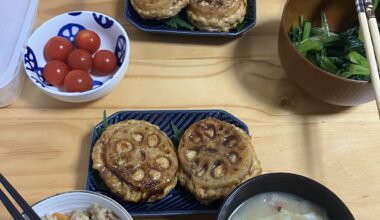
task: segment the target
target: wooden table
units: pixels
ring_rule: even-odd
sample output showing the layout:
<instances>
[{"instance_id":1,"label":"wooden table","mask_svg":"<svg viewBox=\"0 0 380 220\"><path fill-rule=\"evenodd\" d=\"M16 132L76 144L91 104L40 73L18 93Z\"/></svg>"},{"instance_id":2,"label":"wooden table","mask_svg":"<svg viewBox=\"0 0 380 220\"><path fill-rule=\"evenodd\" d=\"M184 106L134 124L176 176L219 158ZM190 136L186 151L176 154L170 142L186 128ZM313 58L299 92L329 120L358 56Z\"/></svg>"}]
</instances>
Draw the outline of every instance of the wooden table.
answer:
<instances>
[{"instance_id":1,"label":"wooden table","mask_svg":"<svg viewBox=\"0 0 380 220\"><path fill-rule=\"evenodd\" d=\"M90 134L94 126L101 120L104 108L110 114L120 110L133 109L223 109L232 113L247 123L253 134L254 142L265 173L281 171L298 173L312 178L324 184L338 195L349 207L357 219L377 219L380 209L380 125L374 103L351 108L336 107L322 103L305 94L287 77L280 64L277 54L277 35L281 13L286 0L257 0L258 22L255 28L240 38L234 39L188 37L150 34L142 32L131 26L123 17L123 0L64 0L58 1L40 0L37 25L61 13L74 10L93 10L111 15L124 24L131 40L131 61L126 76L118 87L105 97L94 102L83 104L72 104L60 102L43 94L28 81L22 94L16 103L0 110L0 170L26 198L28 202L33 203L55 193L84 187L89 157ZM11 218L0 204L0 219L5 220ZM215 216L205 216L198 219L213 219ZM193 219L190 217L178 217L177 219Z\"/></svg>"}]
</instances>

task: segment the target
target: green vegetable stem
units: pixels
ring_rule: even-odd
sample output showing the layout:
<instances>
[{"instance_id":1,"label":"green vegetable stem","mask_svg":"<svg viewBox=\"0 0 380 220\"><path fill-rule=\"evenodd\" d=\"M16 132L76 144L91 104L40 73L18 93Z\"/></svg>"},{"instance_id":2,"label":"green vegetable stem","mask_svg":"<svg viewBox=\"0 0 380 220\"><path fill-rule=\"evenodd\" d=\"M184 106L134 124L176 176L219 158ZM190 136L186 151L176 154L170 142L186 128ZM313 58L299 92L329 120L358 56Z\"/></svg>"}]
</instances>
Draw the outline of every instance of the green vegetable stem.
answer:
<instances>
[{"instance_id":1,"label":"green vegetable stem","mask_svg":"<svg viewBox=\"0 0 380 220\"><path fill-rule=\"evenodd\" d=\"M289 32L289 36L296 50L308 59L308 60L322 69L338 76L349 79L369 81L370 77L368 64L363 43L359 38L360 28L357 22L350 28L340 33L334 33L329 28L328 19L325 13L321 10L321 27L314 27L311 22L306 20L304 16L300 15L299 23L294 23ZM379 0L374 1L374 5L378 5Z\"/></svg>"}]
</instances>

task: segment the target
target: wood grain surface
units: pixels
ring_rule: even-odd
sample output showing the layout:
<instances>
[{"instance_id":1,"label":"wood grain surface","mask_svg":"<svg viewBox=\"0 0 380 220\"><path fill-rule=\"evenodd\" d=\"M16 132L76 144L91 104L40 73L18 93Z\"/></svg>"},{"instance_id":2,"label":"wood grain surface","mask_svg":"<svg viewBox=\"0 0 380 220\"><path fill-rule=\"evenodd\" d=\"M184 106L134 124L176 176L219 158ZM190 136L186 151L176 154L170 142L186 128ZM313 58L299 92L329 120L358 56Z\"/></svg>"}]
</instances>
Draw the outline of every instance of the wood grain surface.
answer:
<instances>
[{"instance_id":1,"label":"wood grain surface","mask_svg":"<svg viewBox=\"0 0 380 220\"><path fill-rule=\"evenodd\" d=\"M322 103L302 92L287 76L280 64L277 52L277 36L280 18L285 0L257 0L257 26L241 37L234 39L174 36L143 33L132 26L123 17L124 0L40 0L36 26L61 13L76 10L90 10L102 12L114 17L124 25L131 40L131 61L126 75L121 84L108 95L96 101L83 104L72 104L60 102L43 94L29 82L25 83L24 89L19 99L11 106L0 109L0 170L15 186L28 202L33 203L55 193L84 188L89 157L90 134L94 126L101 120L104 108L110 114L120 110L137 109L225 109L246 122L252 132L257 152L265 173L281 171L301 174L317 180L335 192L349 207L357 219L376 219L380 211L380 126L375 103L349 108L337 107ZM11 219L4 207L0 204L0 219L5 220ZM193 217L160 218L161 219L193 219ZM204 215L197 219L213 219L216 217Z\"/></svg>"}]
</instances>

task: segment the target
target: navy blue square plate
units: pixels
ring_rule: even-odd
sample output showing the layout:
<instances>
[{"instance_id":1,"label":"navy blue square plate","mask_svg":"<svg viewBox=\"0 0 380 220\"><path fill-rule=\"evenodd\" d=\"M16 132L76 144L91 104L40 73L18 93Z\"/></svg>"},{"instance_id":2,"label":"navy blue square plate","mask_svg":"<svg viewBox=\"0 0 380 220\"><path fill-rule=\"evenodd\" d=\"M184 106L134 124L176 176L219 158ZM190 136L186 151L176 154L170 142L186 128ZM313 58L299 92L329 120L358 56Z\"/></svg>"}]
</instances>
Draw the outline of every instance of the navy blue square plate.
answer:
<instances>
[{"instance_id":1,"label":"navy blue square plate","mask_svg":"<svg viewBox=\"0 0 380 220\"><path fill-rule=\"evenodd\" d=\"M101 193L112 198L118 202L134 217L151 216L160 216L183 215L211 213L217 213L220 207L222 201L218 201L208 205L203 205L189 192L179 184L163 199L152 203L137 203L125 202L110 191L100 177L97 171L92 169L92 161L90 158L86 188L88 190ZM172 123L178 128L185 131L190 125L200 120L208 118L214 118L231 123L249 133L247 126L241 121L229 113L221 110L161 110L159 111L128 111L118 112L108 117L108 124L114 124L128 119L144 120L156 125L173 140L174 134L170 123ZM99 123L95 128L92 135L91 144L91 152L94 145L101 133L103 123Z\"/></svg>"},{"instance_id":2,"label":"navy blue square plate","mask_svg":"<svg viewBox=\"0 0 380 220\"><path fill-rule=\"evenodd\" d=\"M247 12L246 16L244 20L244 26L239 30L233 30L229 32L212 32L202 31L195 29L194 31L185 29L176 29L169 26L164 23L165 22L154 20L144 19L139 16L130 3L130 0L125 0L125 4L124 17L132 24L139 29L143 31L157 33L162 33L182 35L205 36L216 36L229 37L238 36L252 28L256 23L256 0L247 0L248 5L247 6ZM186 19L186 16L183 9L179 14L182 18Z\"/></svg>"}]
</instances>

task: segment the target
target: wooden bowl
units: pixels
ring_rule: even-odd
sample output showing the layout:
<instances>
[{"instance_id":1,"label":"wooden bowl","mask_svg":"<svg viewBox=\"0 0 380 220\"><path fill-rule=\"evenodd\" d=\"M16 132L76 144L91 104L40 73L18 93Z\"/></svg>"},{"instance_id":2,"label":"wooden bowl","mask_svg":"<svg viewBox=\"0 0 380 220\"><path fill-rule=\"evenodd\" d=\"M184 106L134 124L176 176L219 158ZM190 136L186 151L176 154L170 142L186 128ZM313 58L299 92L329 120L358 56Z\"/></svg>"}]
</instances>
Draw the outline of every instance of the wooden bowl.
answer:
<instances>
[{"instance_id":1,"label":"wooden bowl","mask_svg":"<svg viewBox=\"0 0 380 220\"><path fill-rule=\"evenodd\" d=\"M284 8L279 32L278 43L278 50L281 63L286 72L295 83L311 95L325 102L336 105L345 106L353 106L369 102L374 100L374 95L371 83L363 81L345 79L327 72L310 62L299 53L293 46L287 34L291 28L292 24L298 22L301 15L304 15L305 19L312 22L315 25L320 25L320 18L321 10L325 11L329 24L331 30L339 32L345 30L357 20L357 15L354 1L340 0L288 0Z\"/></svg>"}]
</instances>

